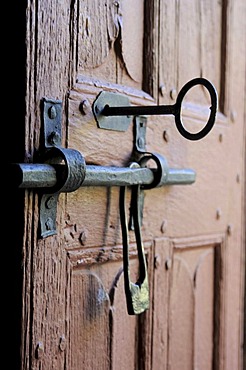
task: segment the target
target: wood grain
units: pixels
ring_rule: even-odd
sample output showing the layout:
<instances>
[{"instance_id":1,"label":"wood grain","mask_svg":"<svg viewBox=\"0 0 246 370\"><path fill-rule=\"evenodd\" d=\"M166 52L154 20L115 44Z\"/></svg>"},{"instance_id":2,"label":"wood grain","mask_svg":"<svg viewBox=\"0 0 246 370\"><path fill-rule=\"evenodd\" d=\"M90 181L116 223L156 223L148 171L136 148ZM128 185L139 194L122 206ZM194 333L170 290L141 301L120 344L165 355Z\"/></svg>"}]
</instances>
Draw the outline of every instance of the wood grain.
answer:
<instances>
[{"instance_id":1,"label":"wood grain","mask_svg":"<svg viewBox=\"0 0 246 370\"><path fill-rule=\"evenodd\" d=\"M71 3L65 0L54 3L50 1L28 2L26 12L26 51L25 128L25 161L34 163L42 141L42 101L44 97L63 100L62 146L79 150L89 164L128 166L133 148L133 125L125 133L102 130L97 127L91 108L98 93L103 90L126 94L133 105L173 104L182 85L193 77L204 76L213 82L219 94L219 110L214 128L204 140L192 144L179 135L174 124L174 117L147 117L146 149L151 152L157 152L166 158L171 168L193 168L197 173L196 182L190 186L169 186L145 191L142 232L144 246L147 255L151 302L149 311L138 317L128 317L126 310L122 269L122 245L119 215L119 188L81 188L74 192L59 195L57 218L57 235L43 240L39 238L39 211L40 193L29 190L25 192L25 201L18 206L25 216L20 240L22 276L21 369L61 369L78 370L82 368L103 370L120 368L157 370L164 369L216 369L223 370L242 369L244 272L245 268L244 238L245 226L245 90L246 9L244 0L212 1L149 1L136 3L133 14L140 13L137 20L131 14L132 2L78 0ZM186 127L194 131L203 125L207 103L203 89L191 93L183 111ZM134 231L129 234L132 275L137 277L138 265ZM87 102L87 109L80 111L83 100ZM143 45L139 41L142 35Z\"/></svg>"}]
</instances>

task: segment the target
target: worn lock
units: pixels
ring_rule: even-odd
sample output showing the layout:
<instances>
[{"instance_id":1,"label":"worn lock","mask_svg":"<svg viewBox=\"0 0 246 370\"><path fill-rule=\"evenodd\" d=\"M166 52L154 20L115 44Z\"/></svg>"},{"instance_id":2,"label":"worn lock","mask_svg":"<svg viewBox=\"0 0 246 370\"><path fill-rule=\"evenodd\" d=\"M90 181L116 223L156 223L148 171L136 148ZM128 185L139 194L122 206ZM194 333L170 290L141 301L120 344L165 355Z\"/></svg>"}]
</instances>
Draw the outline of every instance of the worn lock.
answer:
<instances>
[{"instance_id":1,"label":"worn lock","mask_svg":"<svg viewBox=\"0 0 246 370\"><path fill-rule=\"evenodd\" d=\"M37 189L41 192L40 213L40 234L43 239L56 233L56 214L58 198L61 192L72 192L83 186L120 186L120 198L119 202L123 247L124 281L128 313L131 315L143 313L149 306L149 293L147 267L141 233L141 223L143 208L143 194L144 190L167 185L181 185L194 183L196 176L195 171L191 169L182 169L170 168L165 158L161 154L145 152L145 139L147 119L144 115L153 114L174 114L176 125L180 133L189 140L198 140L205 136L213 127L217 108L217 94L211 83L204 79L194 79L184 86L179 93L176 103L172 106L146 107L133 107L126 105L129 100L125 97L110 94L111 105L108 104L109 95L103 92L98 96L93 105L93 110L98 126L102 128L125 131L133 114L134 135L133 162L124 167L112 167L87 165L83 156L78 150L61 148L61 120L62 105L61 101L43 98L44 149L40 156L42 163L31 164L27 163L18 163L12 164L10 173L13 183L19 188L25 188ZM191 134L184 129L180 118L182 100L189 89L196 84L203 84L208 90L211 97L211 113L207 124L198 134ZM130 272L128 244L128 234L129 225L135 234L139 264L139 277L134 284L130 279ZM125 194L127 186L131 187L130 223L128 223L125 208ZM148 164L150 160L155 162L155 168L150 168ZM115 116L124 116L119 120L115 119Z\"/></svg>"}]
</instances>

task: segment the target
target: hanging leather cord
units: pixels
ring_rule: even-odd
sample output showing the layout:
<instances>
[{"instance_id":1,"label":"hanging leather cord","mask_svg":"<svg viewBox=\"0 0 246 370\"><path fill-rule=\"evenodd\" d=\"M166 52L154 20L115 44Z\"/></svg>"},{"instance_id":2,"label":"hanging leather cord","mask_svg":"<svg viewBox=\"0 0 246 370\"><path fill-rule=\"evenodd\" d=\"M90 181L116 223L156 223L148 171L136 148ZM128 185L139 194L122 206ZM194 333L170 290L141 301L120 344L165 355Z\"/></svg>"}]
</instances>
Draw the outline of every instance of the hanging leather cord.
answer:
<instances>
[{"instance_id":1,"label":"hanging leather cord","mask_svg":"<svg viewBox=\"0 0 246 370\"><path fill-rule=\"evenodd\" d=\"M132 315L144 312L149 306L149 293L147 271L144 249L142 241L139 211L139 199L140 185L135 185L131 187L131 210L133 219L135 236L137 247L139 266L139 276L136 283L132 283L130 277L129 254L129 246L128 223L125 209L126 187L120 187L120 215L122 234L123 254L124 276L125 291L128 311L128 313Z\"/></svg>"}]
</instances>

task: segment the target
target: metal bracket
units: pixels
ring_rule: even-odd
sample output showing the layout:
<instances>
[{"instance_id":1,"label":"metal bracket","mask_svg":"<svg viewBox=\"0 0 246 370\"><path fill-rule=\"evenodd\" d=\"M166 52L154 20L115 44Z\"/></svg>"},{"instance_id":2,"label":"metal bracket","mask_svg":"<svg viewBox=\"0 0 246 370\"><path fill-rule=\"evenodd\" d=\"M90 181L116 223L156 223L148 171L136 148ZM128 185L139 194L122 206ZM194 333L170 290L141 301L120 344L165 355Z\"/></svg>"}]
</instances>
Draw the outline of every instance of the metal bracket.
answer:
<instances>
[{"instance_id":1,"label":"metal bracket","mask_svg":"<svg viewBox=\"0 0 246 370\"><path fill-rule=\"evenodd\" d=\"M61 123L62 115L62 102L59 100L54 100L43 98L43 110L42 115L43 121L44 143L44 152L48 149L52 147L61 145L61 137L62 127ZM48 236L56 234L56 223L57 205L59 193L55 193L53 194L42 194L40 202L40 234L42 238L48 237Z\"/></svg>"},{"instance_id":2,"label":"metal bracket","mask_svg":"<svg viewBox=\"0 0 246 370\"><path fill-rule=\"evenodd\" d=\"M135 116L134 119L134 139L133 156L133 160L137 162L140 158L146 151L146 137L147 121L147 117L143 116ZM140 225L142 226L143 213L144 201L144 192L141 188L139 191L139 198L138 202L139 212ZM130 214L128 228L133 231L134 229L133 205L131 203L130 208Z\"/></svg>"},{"instance_id":3,"label":"metal bracket","mask_svg":"<svg viewBox=\"0 0 246 370\"><path fill-rule=\"evenodd\" d=\"M42 238L45 238L49 236L57 234L56 227L57 204L58 202L59 192L55 194L43 194L41 198L40 205L40 234Z\"/></svg>"},{"instance_id":4,"label":"metal bracket","mask_svg":"<svg viewBox=\"0 0 246 370\"><path fill-rule=\"evenodd\" d=\"M135 159L138 159L140 154L141 155L146 152L146 137L147 121L147 117L145 116L135 116L134 119L134 155Z\"/></svg>"},{"instance_id":5,"label":"metal bracket","mask_svg":"<svg viewBox=\"0 0 246 370\"><path fill-rule=\"evenodd\" d=\"M57 180L54 186L50 188L51 191L43 193L40 200L40 234L42 238L56 234L56 219L58 199L60 192L71 192L79 188L84 180L85 176L85 161L82 155L78 151L61 147L62 119L62 102L58 100L43 99L43 105L44 150L44 157L43 159L45 164L50 164L55 168Z\"/></svg>"},{"instance_id":6,"label":"metal bracket","mask_svg":"<svg viewBox=\"0 0 246 370\"><path fill-rule=\"evenodd\" d=\"M61 146L62 128L61 122L62 118L62 100L54 100L43 98L43 118L44 140L44 145L45 149L50 148L56 146Z\"/></svg>"}]
</instances>

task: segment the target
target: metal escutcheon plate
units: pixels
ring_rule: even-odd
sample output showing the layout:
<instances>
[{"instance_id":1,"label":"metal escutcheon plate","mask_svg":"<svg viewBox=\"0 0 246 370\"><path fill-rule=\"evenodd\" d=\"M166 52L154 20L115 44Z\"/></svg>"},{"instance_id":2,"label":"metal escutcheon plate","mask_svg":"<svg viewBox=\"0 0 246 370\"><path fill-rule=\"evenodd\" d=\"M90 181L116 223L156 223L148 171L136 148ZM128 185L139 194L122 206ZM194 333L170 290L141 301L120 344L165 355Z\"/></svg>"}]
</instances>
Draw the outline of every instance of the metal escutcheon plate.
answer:
<instances>
[{"instance_id":1,"label":"metal escutcheon plate","mask_svg":"<svg viewBox=\"0 0 246 370\"><path fill-rule=\"evenodd\" d=\"M104 129L119 131L126 131L128 128L132 119L132 116L123 116L119 117L111 116L106 116L101 113L106 105L113 107L124 106L129 106L130 104L129 100L127 96L112 92L108 92L102 91L97 97L93 104L93 111L98 127Z\"/></svg>"}]
</instances>

